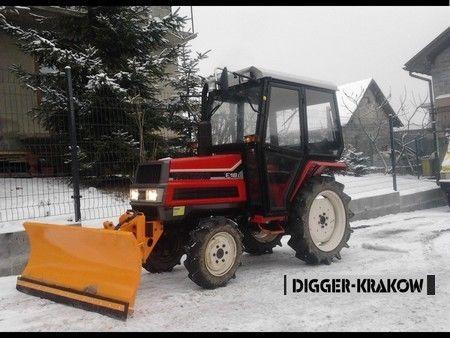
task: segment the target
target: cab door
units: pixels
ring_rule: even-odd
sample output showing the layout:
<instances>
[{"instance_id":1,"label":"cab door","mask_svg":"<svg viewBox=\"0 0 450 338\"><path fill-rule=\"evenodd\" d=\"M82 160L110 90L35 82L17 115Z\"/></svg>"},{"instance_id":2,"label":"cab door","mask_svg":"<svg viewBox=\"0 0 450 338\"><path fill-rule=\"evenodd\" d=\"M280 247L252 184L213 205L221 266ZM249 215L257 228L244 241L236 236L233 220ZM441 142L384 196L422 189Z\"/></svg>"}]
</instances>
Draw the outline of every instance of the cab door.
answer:
<instances>
[{"instance_id":1,"label":"cab door","mask_svg":"<svg viewBox=\"0 0 450 338\"><path fill-rule=\"evenodd\" d=\"M262 178L264 191L263 196L264 204L267 215L285 214L287 210L286 202L290 188L302 164L305 151L305 128L303 98L302 87L291 86L274 83L270 83L268 87L268 98L265 109L265 120L262 126L263 130L262 151L263 149L263 173Z\"/></svg>"}]
</instances>

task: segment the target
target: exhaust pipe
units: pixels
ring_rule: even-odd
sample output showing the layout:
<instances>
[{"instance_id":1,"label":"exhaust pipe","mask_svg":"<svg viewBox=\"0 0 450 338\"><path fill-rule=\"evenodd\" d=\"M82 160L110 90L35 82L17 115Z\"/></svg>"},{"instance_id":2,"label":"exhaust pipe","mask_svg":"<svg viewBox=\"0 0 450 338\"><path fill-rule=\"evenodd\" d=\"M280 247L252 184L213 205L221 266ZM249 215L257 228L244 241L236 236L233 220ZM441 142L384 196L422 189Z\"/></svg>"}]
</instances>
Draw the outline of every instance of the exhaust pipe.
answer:
<instances>
[{"instance_id":1,"label":"exhaust pipe","mask_svg":"<svg viewBox=\"0 0 450 338\"><path fill-rule=\"evenodd\" d=\"M198 126L197 140L198 144L197 152L199 156L206 156L211 155L212 140L211 123L210 119L212 117L208 115L208 107L210 103L208 99L209 86L208 83L205 83L202 90L201 116L201 120Z\"/></svg>"}]
</instances>

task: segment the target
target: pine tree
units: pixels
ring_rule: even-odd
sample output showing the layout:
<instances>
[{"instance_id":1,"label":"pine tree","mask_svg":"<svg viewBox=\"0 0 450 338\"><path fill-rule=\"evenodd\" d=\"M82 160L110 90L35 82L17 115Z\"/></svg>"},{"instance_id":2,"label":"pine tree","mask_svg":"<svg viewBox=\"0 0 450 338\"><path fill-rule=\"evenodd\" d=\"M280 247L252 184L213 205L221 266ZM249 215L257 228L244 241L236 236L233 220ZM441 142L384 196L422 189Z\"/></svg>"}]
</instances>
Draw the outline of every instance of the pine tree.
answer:
<instances>
[{"instance_id":1,"label":"pine tree","mask_svg":"<svg viewBox=\"0 0 450 338\"><path fill-rule=\"evenodd\" d=\"M168 41L168 35L181 29L185 20L175 12L161 18L151 16L148 6L108 6L88 7L78 7L85 14L80 17L67 16L39 21L35 29L20 27L8 21L5 15L0 18L0 28L15 38L21 50L33 56L40 66L39 72L29 73L19 65L14 65L12 69L28 87L41 93L42 101L30 114L55 135L66 136L68 129L68 114L65 67L70 65L72 73L81 167L85 176L103 177L114 174L130 174L135 162L145 157L146 141L144 134L149 134L165 125L164 107L168 104L160 97L163 84L168 82L167 66L176 60L181 45Z\"/></svg>"},{"instance_id":2,"label":"pine tree","mask_svg":"<svg viewBox=\"0 0 450 338\"><path fill-rule=\"evenodd\" d=\"M353 147L349 145L349 146L345 148L342 156L342 160L347 164L347 168L346 173L357 177L362 176L368 173L369 167L368 165L369 157L364 156L363 152L357 152Z\"/></svg>"},{"instance_id":3,"label":"pine tree","mask_svg":"<svg viewBox=\"0 0 450 338\"><path fill-rule=\"evenodd\" d=\"M196 139L196 135L197 125L200 119L201 94L203 83L205 79L199 75L199 63L206 58L209 51L193 53L190 45L186 44L180 49L180 54L178 59L177 70L171 80L171 86L175 89L168 106L168 126L179 135L168 142L169 150L171 156L180 156L190 154L192 148L188 145Z\"/></svg>"}]
</instances>

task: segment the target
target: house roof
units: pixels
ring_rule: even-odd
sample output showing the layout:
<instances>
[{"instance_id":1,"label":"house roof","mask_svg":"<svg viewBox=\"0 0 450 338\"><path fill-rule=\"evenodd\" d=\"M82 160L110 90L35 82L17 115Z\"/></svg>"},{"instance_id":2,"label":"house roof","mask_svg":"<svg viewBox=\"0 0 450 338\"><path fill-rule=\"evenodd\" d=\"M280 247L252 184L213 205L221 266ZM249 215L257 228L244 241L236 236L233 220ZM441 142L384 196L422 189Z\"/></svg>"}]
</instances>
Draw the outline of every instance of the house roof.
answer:
<instances>
[{"instance_id":1,"label":"house roof","mask_svg":"<svg viewBox=\"0 0 450 338\"><path fill-rule=\"evenodd\" d=\"M349 83L338 86L338 90L336 93L338 105L341 124L343 126L347 124L351 117L353 113L359 105L360 101L365 94L370 83L374 79L369 78Z\"/></svg>"},{"instance_id":2,"label":"house roof","mask_svg":"<svg viewBox=\"0 0 450 338\"><path fill-rule=\"evenodd\" d=\"M391 114L395 115L394 123L394 127L399 127L403 125L399 118L397 116L376 82L372 77L365 79L345 84L339 85L336 94L340 118L341 124L343 127L347 124L358 107L362 99L369 88L373 91L375 97L379 105L382 105L386 115Z\"/></svg>"},{"instance_id":3,"label":"house roof","mask_svg":"<svg viewBox=\"0 0 450 338\"><path fill-rule=\"evenodd\" d=\"M450 26L440 34L426 46L408 61L405 64L404 69L411 72L415 72L430 75L431 69L431 65L437 55L450 46Z\"/></svg>"},{"instance_id":4,"label":"house roof","mask_svg":"<svg viewBox=\"0 0 450 338\"><path fill-rule=\"evenodd\" d=\"M337 86L333 83L326 81L314 79L308 77L295 75L272 70L266 69L259 67L252 66L236 71L236 73L249 76L255 79L263 78L268 77L285 81L303 84L321 88L324 88L332 90L337 90Z\"/></svg>"}]
</instances>

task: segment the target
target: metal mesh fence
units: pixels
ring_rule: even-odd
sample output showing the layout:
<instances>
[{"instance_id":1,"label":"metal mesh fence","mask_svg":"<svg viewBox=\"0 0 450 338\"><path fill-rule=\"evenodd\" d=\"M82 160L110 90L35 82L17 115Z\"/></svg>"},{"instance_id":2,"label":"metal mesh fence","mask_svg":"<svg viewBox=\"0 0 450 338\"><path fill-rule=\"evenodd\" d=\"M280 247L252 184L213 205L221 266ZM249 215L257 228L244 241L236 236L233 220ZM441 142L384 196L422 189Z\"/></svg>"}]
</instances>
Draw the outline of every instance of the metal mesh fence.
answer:
<instances>
[{"instance_id":1,"label":"metal mesh fence","mask_svg":"<svg viewBox=\"0 0 450 338\"><path fill-rule=\"evenodd\" d=\"M39 93L27 88L9 69L0 69L0 227L13 221L56 216L63 217L69 221L74 220L73 180L69 123L69 114L67 108L52 113L52 129L36 117L41 113L37 111L41 98ZM136 143L130 130L133 126L127 119L123 109L130 109L108 98L93 103L86 111L75 105L76 133L78 140L78 157L80 164L80 207L82 220L113 217L119 215L129 207L128 198L128 191L134 169L138 159Z\"/></svg>"},{"instance_id":2,"label":"metal mesh fence","mask_svg":"<svg viewBox=\"0 0 450 338\"><path fill-rule=\"evenodd\" d=\"M129 208L128 196L130 183L139 159L138 154L139 149L136 134L136 125L130 117L130 111L131 107L121 102L116 102L111 98L104 98L90 107L87 112L76 111L77 121L77 133L79 149L81 190L81 213L83 219L95 219L119 215Z\"/></svg>"},{"instance_id":3,"label":"metal mesh fence","mask_svg":"<svg viewBox=\"0 0 450 338\"><path fill-rule=\"evenodd\" d=\"M8 69L0 69L0 222L57 215L73 215L73 204L70 197L70 188L68 184L70 169L63 155L68 146L68 132L63 126L58 133L51 133L34 117L35 109L38 105L41 97L27 87L14 75ZM55 120L64 119L64 113L56 113Z\"/></svg>"}]
</instances>

